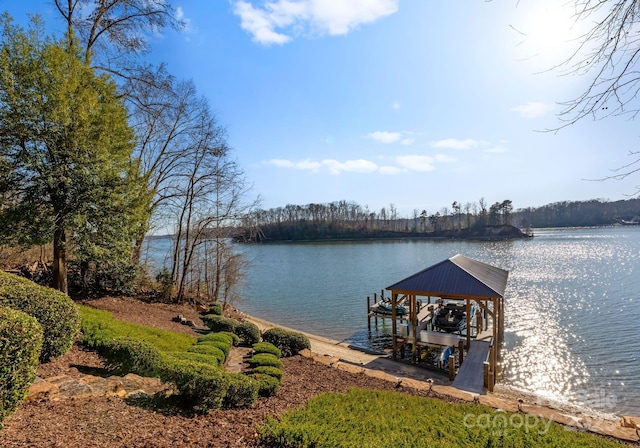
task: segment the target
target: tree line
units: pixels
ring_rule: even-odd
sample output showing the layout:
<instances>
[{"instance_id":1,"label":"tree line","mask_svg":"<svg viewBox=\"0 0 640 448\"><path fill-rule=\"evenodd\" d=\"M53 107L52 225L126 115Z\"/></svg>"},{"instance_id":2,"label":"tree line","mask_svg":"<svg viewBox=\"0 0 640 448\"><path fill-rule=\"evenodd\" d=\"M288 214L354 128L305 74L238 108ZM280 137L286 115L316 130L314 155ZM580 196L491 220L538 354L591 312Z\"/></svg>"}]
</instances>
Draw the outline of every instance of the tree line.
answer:
<instances>
[{"instance_id":1,"label":"tree line","mask_svg":"<svg viewBox=\"0 0 640 448\"><path fill-rule=\"evenodd\" d=\"M249 189L242 171L232 157L224 127L217 120L204 96L199 95L193 81L175 79L162 64L155 66L145 61L149 36L168 28L179 29L183 26L171 5L166 0L115 0L107 2L84 0L54 0L55 8L65 26L63 35L47 35L42 18L34 15L26 28L17 25L6 12L0 20L0 244L24 248L52 244L51 285L67 294L70 286L93 290L129 291L143 275L140 263L147 235L161 227L174 234L171 256L160 277L166 298L184 302L189 291L200 290L213 301L231 296L237 288L243 261L231 248L229 240L239 220L253 204L245 201Z\"/></svg>"},{"instance_id":2,"label":"tree line","mask_svg":"<svg viewBox=\"0 0 640 448\"><path fill-rule=\"evenodd\" d=\"M611 202L599 199L584 201L562 201L535 208L531 207L514 210L511 199L488 205L483 197L476 202L453 202L451 207L444 207L432 213L415 209L410 216L400 216L394 203L375 212L353 201L344 200L321 204L293 205L268 209L257 209L243 217L244 232L238 235L237 239L243 241L286 240L314 240L318 239L419 236L478 236L478 232L452 233L492 226L515 226L526 234L530 233L531 228L612 225L618 223L640 221L640 199L630 199Z\"/></svg>"},{"instance_id":3,"label":"tree line","mask_svg":"<svg viewBox=\"0 0 640 448\"><path fill-rule=\"evenodd\" d=\"M483 197L478 202L468 202L464 204L454 201L451 208L444 207L440 210L430 213L425 210L414 209L410 217L400 217L396 206L392 204L379 210L372 210L353 201L340 200L329 203L313 203L305 205L289 205L268 209L256 209L244 216L242 223L245 230L237 239L255 241L268 239L281 240L303 240L312 239L374 237L387 237L407 235L423 235L427 233L434 233L502 225L512 225L514 218L512 200L506 200L489 205Z\"/></svg>"}]
</instances>

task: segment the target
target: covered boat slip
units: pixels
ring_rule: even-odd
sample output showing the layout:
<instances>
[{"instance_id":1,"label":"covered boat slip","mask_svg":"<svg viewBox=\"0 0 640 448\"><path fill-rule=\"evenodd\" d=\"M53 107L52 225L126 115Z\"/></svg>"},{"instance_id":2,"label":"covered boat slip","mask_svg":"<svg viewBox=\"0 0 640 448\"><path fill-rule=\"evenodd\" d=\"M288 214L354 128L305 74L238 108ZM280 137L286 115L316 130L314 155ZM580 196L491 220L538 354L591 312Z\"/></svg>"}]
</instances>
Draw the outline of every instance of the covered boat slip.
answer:
<instances>
[{"instance_id":1,"label":"covered boat slip","mask_svg":"<svg viewBox=\"0 0 640 448\"><path fill-rule=\"evenodd\" d=\"M433 347L443 348L440 357L449 356L446 360L440 360L449 368L451 380L455 374L456 361L459 368L454 385L462 389L478 392L483 386L492 391L498 369L499 350L504 338L504 293L508 276L508 271L463 256L458 254L385 288L391 292L389 303L390 312L384 317L392 319L392 359L405 354L407 348L411 348L411 361L419 363L421 351ZM377 307L369 310L377 316Z\"/></svg>"}]
</instances>

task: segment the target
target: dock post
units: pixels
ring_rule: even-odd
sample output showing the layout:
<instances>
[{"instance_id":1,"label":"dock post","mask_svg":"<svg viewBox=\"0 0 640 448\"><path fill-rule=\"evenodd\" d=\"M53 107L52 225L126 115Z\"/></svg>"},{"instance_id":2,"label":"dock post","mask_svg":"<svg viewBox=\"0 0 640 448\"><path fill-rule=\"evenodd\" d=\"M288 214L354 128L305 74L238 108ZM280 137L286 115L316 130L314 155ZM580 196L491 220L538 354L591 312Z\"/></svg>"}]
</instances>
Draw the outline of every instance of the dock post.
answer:
<instances>
[{"instance_id":1,"label":"dock post","mask_svg":"<svg viewBox=\"0 0 640 448\"><path fill-rule=\"evenodd\" d=\"M462 365L464 358L464 343L463 341L459 341L458 345L459 355L459 364Z\"/></svg>"},{"instance_id":2,"label":"dock post","mask_svg":"<svg viewBox=\"0 0 640 448\"><path fill-rule=\"evenodd\" d=\"M378 325L378 318L376 313L375 318L375 327L377 331ZM374 304L378 303L377 302L377 293L374 293Z\"/></svg>"},{"instance_id":3,"label":"dock post","mask_svg":"<svg viewBox=\"0 0 640 448\"><path fill-rule=\"evenodd\" d=\"M370 300L370 296L367 296L367 309L368 325L368 329L369 335L371 332L371 320L370 307L371 309Z\"/></svg>"},{"instance_id":4,"label":"dock post","mask_svg":"<svg viewBox=\"0 0 640 448\"><path fill-rule=\"evenodd\" d=\"M490 367L489 362L485 361L483 364L483 386L486 388L488 388L488 383L489 371Z\"/></svg>"},{"instance_id":5,"label":"dock post","mask_svg":"<svg viewBox=\"0 0 640 448\"><path fill-rule=\"evenodd\" d=\"M453 354L449 356L449 378L452 382L454 380L455 376L455 357Z\"/></svg>"}]
</instances>

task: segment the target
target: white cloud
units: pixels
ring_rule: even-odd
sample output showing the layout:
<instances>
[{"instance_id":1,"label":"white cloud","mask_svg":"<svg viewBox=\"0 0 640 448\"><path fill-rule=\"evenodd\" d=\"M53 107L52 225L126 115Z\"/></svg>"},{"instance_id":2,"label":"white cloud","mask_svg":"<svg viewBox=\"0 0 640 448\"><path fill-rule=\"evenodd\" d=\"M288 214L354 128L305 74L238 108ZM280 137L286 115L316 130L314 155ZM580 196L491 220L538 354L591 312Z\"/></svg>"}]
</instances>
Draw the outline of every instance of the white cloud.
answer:
<instances>
[{"instance_id":1,"label":"white cloud","mask_svg":"<svg viewBox=\"0 0 640 448\"><path fill-rule=\"evenodd\" d=\"M261 7L255 7L249 1L237 0L234 4L234 13L241 18L241 28L253 35L253 40L263 45L283 44L291 40L293 35L307 34L324 35L344 35L355 29L362 24L373 23L379 19L395 13L398 9L399 0L280 0L268 1Z\"/></svg>"},{"instance_id":2,"label":"white cloud","mask_svg":"<svg viewBox=\"0 0 640 448\"><path fill-rule=\"evenodd\" d=\"M377 131L367 135L367 137L381 143L390 144L399 141L402 137L402 133L396 132Z\"/></svg>"},{"instance_id":3,"label":"white cloud","mask_svg":"<svg viewBox=\"0 0 640 448\"><path fill-rule=\"evenodd\" d=\"M415 142L416 139L414 138L405 138L401 140L400 143L404 145L410 145Z\"/></svg>"},{"instance_id":4,"label":"white cloud","mask_svg":"<svg viewBox=\"0 0 640 448\"><path fill-rule=\"evenodd\" d=\"M380 167L379 168L379 172L382 174L391 175L395 175L404 172L408 171L407 170L399 167L393 166L382 166Z\"/></svg>"},{"instance_id":5,"label":"white cloud","mask_svg":"<svg viewBox=\"0 0 640 448\"><path fill-rule=\"evenodd\" d=\"M332 174L339 174L342 172L350 172L365 173L374 172L379 168L375 163L364 159L350 160L342 162L332 159L327 159L320 162L308 159L296 162L284 159L271 159L262 163L280 168L288 168L297 169L305 171L318 172L324 167Z\"/></svg>"},{"instance_id":6,"label":"white cloud","mask_svg":"<svg viewBox=\"0 0 640 448\"><path fill-rule=\"evenodd\" d=\"M528 102L523 105L519 105L515 107L511 108L511 110L517 112L524 118L531 119L539 117L547 114L555 109L555 104L539 102Z\"/></svg>"},{"instance_id":7,"label":"white cloud","mask_svg":"<svg viewBox=\"0 0 640 448\"><path fill-rule=\"evenodd\" d=\"M375 163L364 159L352 160L348 160L344 162L340 162L332 159L322 160L322 165L328 168L331 174L336 175L343 171L351 172L366 173L375 172L378 168Z\"/></svg>"},{"instance_id":8,"label":"white cloud","mask_svg":"<svg viewBox=\"0 0 640 448\"><path fill-rule=\"evenodd\" d=\"M184 26L183 31L187 33L192 33L196 31L193 28L191 23L191 19L187 18L182 7L177 7L176 10L176 18L177 20L182 22ZM186 39L189 40L189 38Z\"/></svg>"},{"instance_id":9,"label":"white cloud","mask_svg":"<svg viewBox=\"0 0 640 448\"><path fill-rule=\"evenodd\" d=\"M468 138L464 140L461 140L453 138L448 138L450 139L446 139L435 141L430 143L431 147L438 148L442 148L457 149L464 150L473 148L478 146L481 143L473 139Z\"/></svg>"},{"instance_id":10,"label":"white cloud","mask_svg":"<svg viewBox=\"0 0 640 448\"><path fill-rule=\"evenodd\" d=\"M446 163L456 162L458 160L457 159L448 155L441 154L437 154L435 157L435 159L437 162Z\"/></svg>"},{"instance_id":11,"label":"white cloud","mask_svg":"<svg viewBox=\"0 0 640 448\"><path fill-rule=\"evenodd\" d=\"M498 146L494 146L486 150L485 152L490 153L504 153L508 152L508 149L501 145L496 145Z\"/></svg>"},{"instance_id":12,"label":"white cloud","mask_svg":"<svg viewBox=\"0 0 640 448\"><path fill-rule=\"evenodd\" d=\"M396 157L396 163L400 166L409 170L422 172L435 170L435 166L434 164L435 160L433 157L424 155L405 155Z\"/></svg>"}]
</instances>

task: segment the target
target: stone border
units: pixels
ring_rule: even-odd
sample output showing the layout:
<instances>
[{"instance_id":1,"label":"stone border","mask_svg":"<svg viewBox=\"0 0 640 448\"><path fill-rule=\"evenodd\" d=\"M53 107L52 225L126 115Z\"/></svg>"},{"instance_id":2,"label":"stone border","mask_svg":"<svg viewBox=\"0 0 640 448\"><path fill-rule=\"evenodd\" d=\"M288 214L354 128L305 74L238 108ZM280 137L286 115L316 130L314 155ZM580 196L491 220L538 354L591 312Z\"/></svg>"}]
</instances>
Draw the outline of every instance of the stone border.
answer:
<instances>
[{"instance_id":1,"label":"stone border","mask_svg":"<svg viewBox=\"0 0 640 448\"><path fill-rule=\"evenodd\" d=\"M404 386L423 391L432 391L436 394L446 396L467 402L481 404L492 408L498 411L505 411L515 413L522 413L553 421L566 427L570 430L588 431L597 434L611 437L629 442L640 442L640 417L625 416L615 420L566 413L549 407L529 404L525 403L521 400L503 398L490 393L485 395L464 391L451 386L434 384L429 381L422 381L395 375L379 370L369 369L342 360L338 357L318 354L306 349L301 351L300 355L327 366L355 374L361 374L395 383L398 386Z\"/></svg>"}]
</instances>

